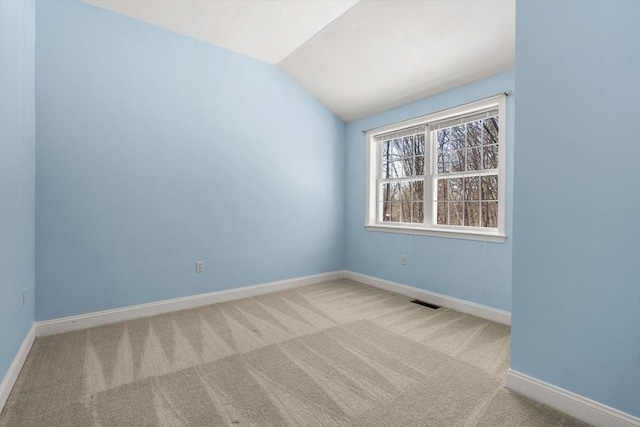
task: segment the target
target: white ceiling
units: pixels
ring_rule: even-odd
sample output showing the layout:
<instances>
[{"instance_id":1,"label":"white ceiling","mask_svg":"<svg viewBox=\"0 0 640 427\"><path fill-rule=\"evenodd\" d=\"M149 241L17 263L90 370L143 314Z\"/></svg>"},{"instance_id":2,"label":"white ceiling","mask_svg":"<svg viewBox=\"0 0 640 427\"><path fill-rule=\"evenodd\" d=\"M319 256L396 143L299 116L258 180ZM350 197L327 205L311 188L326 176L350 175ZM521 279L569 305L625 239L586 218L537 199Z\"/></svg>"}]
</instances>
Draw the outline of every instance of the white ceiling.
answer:
<instances>
[{"instance_id":1,"label":"white ceiling","mask_svg":"<svg viewBox=\"0 0 640 427\"><path fill-rule=\"evenodd\" d=\"M513 68L515 45L515 17L514 2L506 1L361 1L284 59L279 66L344 120L350 121L502 72Z\"/></svg>"},{"instance_id":2,"label":"white ceiling","mask_svg":"<svg viewBox=\"0 0 640 427\"><path fill-rule=\"evenodd\" d=\"M357 0L114 0L84 0L88 3L167 29L273 64L278 63L324 27L359 1Z\"/></svg>"},{"instance_id":3,"label":"white ceiling","mask_svg":"<svg viewBox=\"0 0 640 427\"><path fill-rule=\"evenodd\" d=\"M89 3L279 66L341 118L348 122L512 69L515 55L515 0L211 0L84 0Z\"/></svg>"}]
</instances>

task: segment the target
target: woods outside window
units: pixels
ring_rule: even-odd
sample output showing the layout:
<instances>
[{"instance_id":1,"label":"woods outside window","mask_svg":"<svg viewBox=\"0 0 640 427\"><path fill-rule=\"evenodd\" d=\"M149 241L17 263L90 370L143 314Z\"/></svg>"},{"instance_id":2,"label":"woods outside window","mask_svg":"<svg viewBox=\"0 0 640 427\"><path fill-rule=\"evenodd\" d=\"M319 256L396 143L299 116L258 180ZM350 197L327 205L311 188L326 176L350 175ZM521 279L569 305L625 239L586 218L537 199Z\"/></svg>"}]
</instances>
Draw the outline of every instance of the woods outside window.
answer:
<instances>
[{"instance_id":1,"label":"woods outside window","mask_svg":"<svg viewBox=\"0 0 640 427\"><path fill-rule=\"evenodd\" d=\"M505 96L501 95L377 129L367 132L368 199L366 227L371 230L431 235L504 242L505 200Z\"/></svg>"}]
</instances>

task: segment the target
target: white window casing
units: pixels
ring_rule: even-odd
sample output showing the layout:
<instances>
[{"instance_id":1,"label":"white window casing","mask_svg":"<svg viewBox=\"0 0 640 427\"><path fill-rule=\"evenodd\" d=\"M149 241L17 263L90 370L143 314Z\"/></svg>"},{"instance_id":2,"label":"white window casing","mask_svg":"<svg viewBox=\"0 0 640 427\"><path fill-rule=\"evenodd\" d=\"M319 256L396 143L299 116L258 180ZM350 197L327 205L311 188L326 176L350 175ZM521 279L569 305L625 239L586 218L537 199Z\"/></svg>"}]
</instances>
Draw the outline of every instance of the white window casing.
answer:
<instances>
[{"instance_id":1,"label":"white window casing","mask_svg":"<svg viewBox=\"0 0 640 427\"><path fill-rule=\"evenodd\" d=\"M366 191L366 229L372 231L412 234L486 241L491 242L505 242L506 182L506 95L499 95L478 101L367 131L366 136L366 162L367 168ZM476 148L469 145L470 123L493 119L497 123L498 139L490 144L482 140ZM452 142L447 149L438 149L436 136L446 137L448 128L452 132L465 124L464 144L461 149ZM465 198L450 199L448 187L457 188L456 183L473 183L477 195L476 199L470 200L465 186ZM404 151L391 157L391 140L398 142L398 137L415 145L410 154ZM392 187L411 195L397 203L388 198ZM494 190L486 192L494 196L490 199L485 199L483 183L496 183L497 174L497 202ZM464 169L454 171L451 155L455 152ZM437 180L441 180L441 190L446 192L445 200L439 198L436 186ZM469 170L470 152L475 155L475 169ZM438 153L441 160L447 159L447 168L442 166L438 170ZM399 174L394 166L399 163L405 170ZM419 144L424 145L422 153L417 154ZM410 213L406 212L403 206L410 206ZM497 150L497 168L495 164L495 150ZM389 173L393 163L395 173ZM391 208L397 204L400 211ZM383 156L384 143L387 151ZM438 218L438 204L441 210ZM491 213L491 222L487 219ZM421 189L425 194L418 194Z\"/></svg>"}]
</instances>

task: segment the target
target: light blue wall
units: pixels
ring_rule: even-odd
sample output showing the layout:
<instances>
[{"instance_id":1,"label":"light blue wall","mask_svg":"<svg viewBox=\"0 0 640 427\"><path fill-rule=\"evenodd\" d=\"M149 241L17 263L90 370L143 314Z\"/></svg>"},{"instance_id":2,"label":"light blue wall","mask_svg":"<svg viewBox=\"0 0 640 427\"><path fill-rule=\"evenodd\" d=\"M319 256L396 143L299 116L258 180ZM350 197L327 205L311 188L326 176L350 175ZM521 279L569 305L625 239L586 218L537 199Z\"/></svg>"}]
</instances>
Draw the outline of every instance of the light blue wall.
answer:
<instances>
[{"instance_id":1,"label":"light blue wall","mask_svg":"<svg viewBox=\"0 0 640 427\"><path fill-rule=\"evenodd\" d=\"M344 124L277 67L82 3L41 1L37 3L37 172L36 251L37 321L343 269L344 243ZM194 261L203 259L206 272L196 275Z\"/></svg>"},{"instance_id":2,"label":"light blue wall","mask_svg":"<svg viewBox=\"0 0 640 427\"><path fill-rule=\"evenodd\" d=\"M487 79L350 123L347 127L346 186L346 268L353 271L393 281L453 297L508 311L511 309L512 189L512 174L513 132L515 93L507 98L507 199L506 230L508 237L503 244L464 240L368 231L364 228L365 221L366 145L364 130L389 124L485 98L514 88L514 72L507 72ZM400 254L407 256L406 266L400 265Z\"/></svg>"},{"instance_id":3,"label":"light blue wall","mask_svg":"<svg viewBox=\"0 0 640 427\"><path fill-rule=\"evenodd\" d=\"M516 126L513 291L512 367L516 370L636 416L640 416L640 2L577 2L571 1L519 2L517 6Z\"/></svg>"},{"instance_id":4,"label":"light blue wall","mask_svg":"<svg viewBox=\"0 0 640 427\"><path fill-rule=\"evenodd\" d=\"M29 1L0 1L0 381L2 380L34 321L34 245L35 223L35 97L34 93L35 21L35 4ZM23 306L23 289L27 289L27 304Z\"/></svg>"}]
</instances>

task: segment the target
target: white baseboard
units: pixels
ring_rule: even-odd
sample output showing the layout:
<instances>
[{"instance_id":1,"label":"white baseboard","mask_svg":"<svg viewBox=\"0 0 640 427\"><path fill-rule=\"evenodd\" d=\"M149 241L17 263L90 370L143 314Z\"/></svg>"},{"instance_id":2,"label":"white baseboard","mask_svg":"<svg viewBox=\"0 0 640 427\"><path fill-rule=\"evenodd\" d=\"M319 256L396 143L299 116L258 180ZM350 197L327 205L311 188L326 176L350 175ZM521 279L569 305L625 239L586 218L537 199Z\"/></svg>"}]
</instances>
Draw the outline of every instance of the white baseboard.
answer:
<instances>
[{"instance_id":1,"label":"white baseboard","mask_svg":"<svg viewBox=\"0 0 640 427\"><path fill-rule=\"evenodd\" d=\"M280 291L327 281L345 278L407 296L507 325L511 324L511 314L508 312L428 291L347 270L314 275L191 296L62 318L39 322L35 322L27 335L0 385L0 412L4 406L33 344L35 337L66 332L161 314ZM631 415L510 369L507 376L507 388L595 426L618 427L640 427L640 419Z\"/></svg>"},{"instance_id":2,"label":"white baseboard","mask_svg":"<svg viewBox=\"0 0 640 427\"><path fill-rule=\"evenodd\" d=\"M573 417L597 427L640 427L640 418L628 414L611 407L576 394L564 389L510 369L507 375L507 387L511 390L560 411Z\"/></svg>"},{"instance_id":3,"label":"white baseboard","mask_svg":"<svg viewBox=\"0 0 640 427\"><path fill-rule=\"evenodd\" d=\"M499 323L507 325L511 325L511 315L509 312L478 304L413 287L347 270L344 273L344 277L356 281L403 295L444 307L476 316Z\"/></svg>"},{"instance_id":4,"label":"white baseboard","mask_svg":"<svg viewBox=\"0 0 640 427\"><path fill-rule=\"evenodd\" d=\"M307 276L250 286L219 291L203 294L126 307L37 322L35 324L36 337L61 333L146 317L203 306L238 299L250 297L338 279L344 278L344 271L338 271Z\"/></svg>"},{"instance_id":5,"label":"white baseboard","mask_svg":"<svg viewBox=\"0 0 640 427\"><path fill-rule=\"evenodd\" d=\"M24 340L0 384L0 411L1 413L22 368L31 349L35 339L35 325L32 325Z\"/></svg>"},{"instance_id":6,"label":"white baseboard","mask_svg":"<svg viewBox=\"0 0 640 427\"><path fill-rule=\"evenodd\" d=\"M350 271L335 271L333 272L301 277L238 288L126 307L43 321L35 322L35 336L43 336L67 332L172 312L238 299L245 298L338 279L346 278L380 288L449 308L508 325L510 324L510 313L470 302L354 272Z\"/></svg>"}]
</instances>

